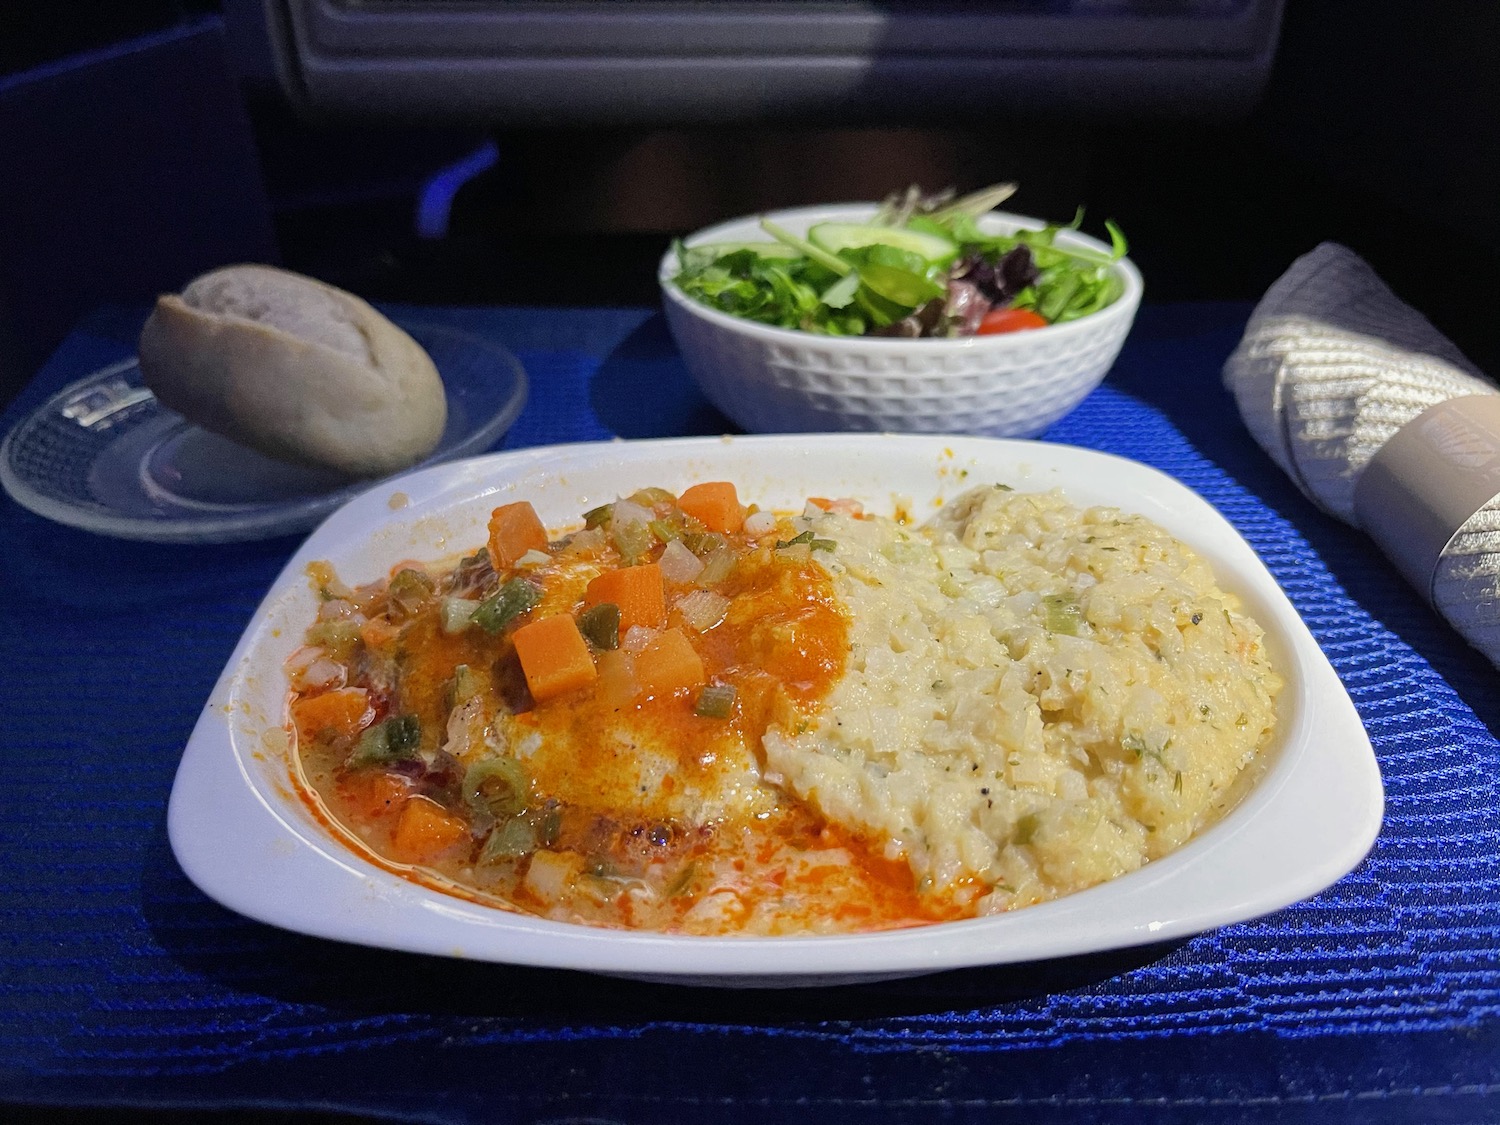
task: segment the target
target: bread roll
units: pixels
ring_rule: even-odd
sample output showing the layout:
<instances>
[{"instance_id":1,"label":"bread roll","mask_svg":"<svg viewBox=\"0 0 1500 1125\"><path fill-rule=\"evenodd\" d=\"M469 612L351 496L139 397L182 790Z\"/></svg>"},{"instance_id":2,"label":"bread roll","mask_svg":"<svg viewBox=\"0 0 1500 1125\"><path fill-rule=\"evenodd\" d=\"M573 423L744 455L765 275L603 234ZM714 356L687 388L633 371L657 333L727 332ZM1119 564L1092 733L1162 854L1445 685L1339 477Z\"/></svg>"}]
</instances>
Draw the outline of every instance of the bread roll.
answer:
<instances>
[{"instance_id":1,"label":"bread roll","mask_svg":"<svg viewBox=\"0 0 1500 1125\"><path fill-rule=\"evenodd\" d=\"M166 405L200 426L283 461L331 468L353 476L378 476L410 466L434 450L443 432L448 407L442 381L431 359L411 337L363 301L343 291L298 274L262 265L236 265L215 270L192 281L180 295L162 295L142 330L138 358L146 386Z\"/></svg>"}]
</instances>

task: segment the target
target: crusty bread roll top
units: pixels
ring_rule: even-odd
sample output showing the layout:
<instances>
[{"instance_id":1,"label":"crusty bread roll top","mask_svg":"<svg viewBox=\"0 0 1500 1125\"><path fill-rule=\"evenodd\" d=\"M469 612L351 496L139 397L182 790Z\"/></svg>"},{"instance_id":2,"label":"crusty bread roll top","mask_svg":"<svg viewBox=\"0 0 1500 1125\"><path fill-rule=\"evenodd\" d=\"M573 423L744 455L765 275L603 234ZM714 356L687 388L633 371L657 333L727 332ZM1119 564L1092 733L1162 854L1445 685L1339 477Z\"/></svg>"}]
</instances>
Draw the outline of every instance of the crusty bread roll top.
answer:
<instances>
[{"instance_id":1,"label":"crusty bread roll top","mask_svg":"<svg viewBox=\"0 0 1500 1125\"><path fill-rule=\"evenodd\" d=\"M352 476L378 476L413 465L437 447L448 413L442 380L429 356L410 336L358 297L301 275L263 265L235 265L197 277L180 295L162 295L142 331L138 356L145 383L162 403L199 425L277 459L338 470Z\"/></svg>"}]
</instances>

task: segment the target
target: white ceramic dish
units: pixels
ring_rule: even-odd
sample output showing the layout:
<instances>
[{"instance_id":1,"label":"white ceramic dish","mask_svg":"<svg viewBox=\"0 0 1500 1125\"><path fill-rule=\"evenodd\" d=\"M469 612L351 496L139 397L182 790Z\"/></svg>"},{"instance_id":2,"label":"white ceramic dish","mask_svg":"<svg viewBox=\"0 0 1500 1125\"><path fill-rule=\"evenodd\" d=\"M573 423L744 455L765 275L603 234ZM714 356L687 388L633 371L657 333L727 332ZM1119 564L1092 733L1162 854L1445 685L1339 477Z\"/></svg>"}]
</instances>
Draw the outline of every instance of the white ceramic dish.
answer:
<instances>
[{"instance_id":1,"label":"white ceramic dish","mask_svg":"<svg viewBox=\"0 0 1500 1125\"><path fill-rule=\"evenodd\" d=\"M715 310L684 295L672 280L678 269L676 254L668 251L659 264L659 281L668 322L688 369L711 402L749 432L876 431L979 434L1002 437L1033 437L1071 410L1102 381L1119 353L1144 293L1141 274L1127 258L1111 266L1124 291L1112 305L1079 320L1021 332L954 339L900 339L873 337L833 337L764 325ZM817 221L867 222L877 207L871 203L794 208L766 216L799 236ZM769 240L757 215L720 224L689 235L686 244ZM981 216L980 227L994 234L1044 227L1043 221L1000 211ZM1061 231L1056 244L1108 254L1110 247L1077 231Z\"/></svg>"},{"instance_id":2,"label":"white ceramic dish","mask_svg":"<svg viewBox=\"0 0 1500 1125\"><path fill-rule=\"evenodd\" d=\"M185 872L207 894L239 913L295 931L372 946L525 965L548 966L687 983L771 986L841 983L1070 955L1172 939L1261 915L1318 892L1352 869L1368 851L1381 822L1384 795L1369 740L1340 682L1297 614L1251 549L1210 505L1178 482L1138 463L1066 446L986 439L822 435L575 445L497 454L432 468L389 481L340 509L309 537L274 584L233 654L187 745L171 796L168 824L172 847ZM858 496L876 511L903 503L919 514L977 482L992 480L1029 490L1062 487L1075 502L1112 504L1146 515L1200 551L1266 630L1272 656L1286 680L1279 731L1266 774L1232 813L1180 851L1118 880L1053 902L1000 916L875 934L799 938L707 938L624 932L554 922L477 905L413 883L364 860L330 835L292 789L286 748L284 664L316 610L304 567L312 560L330 560L345 581L370 581L402 558L445 558L481 542L490 509L513 498L528 498L553 525L642 485L680 489L697 480L728 478L762 504L794 506L809 494Z\"/></svg>"}]
</instances>

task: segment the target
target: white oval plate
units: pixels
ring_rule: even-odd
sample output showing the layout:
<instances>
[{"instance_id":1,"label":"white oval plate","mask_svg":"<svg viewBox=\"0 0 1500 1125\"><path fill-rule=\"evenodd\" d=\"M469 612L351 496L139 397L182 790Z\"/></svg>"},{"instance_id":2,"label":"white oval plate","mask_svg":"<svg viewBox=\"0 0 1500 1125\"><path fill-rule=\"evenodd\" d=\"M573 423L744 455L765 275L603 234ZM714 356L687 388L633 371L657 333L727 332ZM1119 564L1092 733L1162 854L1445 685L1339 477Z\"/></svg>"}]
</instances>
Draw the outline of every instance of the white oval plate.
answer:
<instances>
[{"instance_id":1,"label":"white oval plate","mask_svg":"<svg viewBox=\"0 0 1500 1125\"><path fill-rule=\"evenodd\" d=\"M491 455L427 469L386 482L339 509L309 537L275 582L229 661L186 747L171 796L168 824L173 851L190 879L212 898L246 916L301 933L389 949L699 984L769 986L845 983L1094 952L1178 938L1265 914L1321 891L1352 869L1371 847L1383 817L1383 791L1371 745L1348 695L1296 612L1244 539L1200 496L1153 468L1100 453L1054 444L973 438L875 435L803 435L569 445ZM766 506L799 507L807 495L854 496L879 513L904 505L919 517L975 483L994 481L1033 491L1061 486L1075 504L1110 504L1151 518L1200 552L1266 630L1272 658L1287 681L1268 771L1230 815L1177 852L1105 885L1009 914L888 932L818 937L707 938L618 931L550 921L480 905L416 884L367 861L331 836L292 789L284 730L287 687L283 666L316 611L305 568L313 560L329 560L346 582L372 581L404 558L446 558L483 542L488 514L499 503L528 498L552 527L576 522L578 513L647 484L678 490L704 479L732 479L742 495Z\"/></svg>"}]
</instances>

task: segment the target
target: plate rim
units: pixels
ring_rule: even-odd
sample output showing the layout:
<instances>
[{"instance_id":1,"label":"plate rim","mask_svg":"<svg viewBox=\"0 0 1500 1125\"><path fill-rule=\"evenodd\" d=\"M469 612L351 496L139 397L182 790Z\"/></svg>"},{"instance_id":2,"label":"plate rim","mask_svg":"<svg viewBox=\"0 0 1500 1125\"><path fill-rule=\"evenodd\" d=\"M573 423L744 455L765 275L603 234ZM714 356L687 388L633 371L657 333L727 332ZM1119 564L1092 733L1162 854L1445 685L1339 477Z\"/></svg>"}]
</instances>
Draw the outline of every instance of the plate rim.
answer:
<instances>
[{"instance_id":1,"label":"plate rim","mask_svg":"<svg viewBox=\"0 0 1500 1125\"><path fill-rule=\"evenodd\" d=\"M1275 579L1237 530L1200 495L1165 472L1114 454L1046 442L937 435L823 434L589 442L537 447L448 462L382 482L407 496L405 518L418 520L447 504L475 504L531 473L593 457L641 465L657 454L679 464L728 444L773 454L808 445L925 457L989 455L1053 467L1071 461L1107 468L1119 479L1147 480L1172 503L1184 503L1233 549L1226 565L1222 547L1205 553L1215 568L1231 564L1238 593L1259 599L1258 614L1274 610L1274 623L1260 620L1282 648L1290 728L1270 769L1235 810L1182 848L1125 876L1050 902L995 916L864 934L768 937L704 937L615 930L552 921L471 903L385 872L327 834L316 840L272 806L296 794L266 795L235 743L236 688L278 602L306 585L304 566L352 531L378 535L371 518L402 519L375 488L338 509L308 538L272 584L234 650L187 743L169 799L168 833L174 855L191 881L217 902L239 913L296 932L387 949L694 984L779 987L839 983L1094 953L1181 938L1269 913L1320 892L1356 867L1373 845L1383 819L1384 791L1369 736L1338 676ZM1255 860L1255 847L1296 848L1298 864L1288 873L1238 894L1219 891L1211 909L1173 899L1174 889L1209 888L1218 863ZM262 845L278 848L276 865L303 879L311 870L340 884L345 894L335 906L246 885L245 864L265 864ZM240 832L223 852L226 798L234 815L255 818L256 840ZM1268 805L1272 812L1301 814L1293 832L1267 833ZM1133 905L1144 896L1162 908L1149 918ZM1345 797L1330 810L1326 795L1335 784Z\"/></svg>"},{"instance_id":2,"label":"plate rim","mask_svg":"<svg viewBox=\"0 0 1500 1125\"><path fill-rule=\"evenodd\" d=\"M512 375L514 384L502 407L446 453L435 452L418 465L384 477L353 480L333 490L298 502L281 504L242 514L171 519L109 514L61 501L36 489L15 470L11 456L21 433L69 396L113 373L122 373L139 365L135 353L99 366L60 388L26 413L0 439L0 487L14 502L36 515L62 525L115 539L166 544L221 544L257 541L305 532L368 489L385 485L394 477L482 454L482 449L463 448L478 439L493 445L513 426L531 396L526 368L509 348L473 332L419 316L393 316L391 321L412 336L437 333L494 355Z\"/></svg>"}]
</instances>

